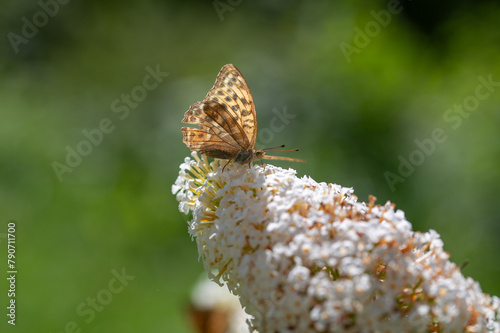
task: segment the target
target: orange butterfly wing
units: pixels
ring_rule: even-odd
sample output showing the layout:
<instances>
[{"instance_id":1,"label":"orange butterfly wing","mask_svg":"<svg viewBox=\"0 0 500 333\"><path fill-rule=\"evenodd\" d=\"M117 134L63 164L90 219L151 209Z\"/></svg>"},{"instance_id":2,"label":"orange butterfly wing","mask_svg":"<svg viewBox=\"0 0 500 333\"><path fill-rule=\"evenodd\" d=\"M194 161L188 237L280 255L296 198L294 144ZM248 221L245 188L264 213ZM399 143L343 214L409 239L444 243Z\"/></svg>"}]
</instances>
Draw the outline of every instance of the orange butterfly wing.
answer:
<instances>
[{"instance_id":1,"label":"orange butterfly wing","mask_svg":"<svg viewBox=\"0 0 500 333\"><path fill-rule=\"evenodd\" d=\"M250 90L240 71L233 64L228 64L223 67L218 75L215 83L213 87L208 93L204 100L212 100L228 106L228 110L243 129L248 139L251 147L255 146L257 130L257 122L255 106Z\"/></svg>"},{"instance_id":2,"label":"orange butterfly wing","mask_svg":"<svg viewBox=\"0 0 500 333\"><path fill-rule=\"evenodd\" d=\"M186 113L182 122L192 124L200 125L200 129L185 127L181 129L184 134L183 142L191 149L211 157L226 159L230 159L236 156L241 151L253 150L256 138L256 115L253 100L247 84L240 72L232 65L224 65L217 77L216 82L203 101L193 104Z\"/></svg>"}]
</instances>

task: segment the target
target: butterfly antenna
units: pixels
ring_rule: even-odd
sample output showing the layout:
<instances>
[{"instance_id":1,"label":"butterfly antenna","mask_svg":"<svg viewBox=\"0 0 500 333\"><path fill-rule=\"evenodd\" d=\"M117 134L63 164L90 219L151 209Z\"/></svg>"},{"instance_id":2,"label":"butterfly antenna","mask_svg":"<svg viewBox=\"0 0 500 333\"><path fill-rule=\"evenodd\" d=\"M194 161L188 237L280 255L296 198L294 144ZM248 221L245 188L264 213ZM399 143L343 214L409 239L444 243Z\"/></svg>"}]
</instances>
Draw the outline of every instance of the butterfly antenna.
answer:
<instances>
[{"instance_id":1,"label":"butterfly antenna","mask_svg":"<svg viewBox=\"0 0 500 333\"><path fill-rule=\"evenodd\" d=\"M263 159L283 160L298 162L305 162L306 160L294 158L285 157L281 156L275 156L265 155L261 158ZM299 149L279 149L285 147L285 145L281 145L276 147L263 149L263 151L299 151Z\"/></svg>"},{"instance_id":2,"label":"butterfly antenna","mask_svg":"<svg viewBox=\"0 0 500 333\"><path fill-rule=\"evenodd\" d=\"M297 148L295 149L285 149L287 150L283 149L275 150L276 151L299 151L299 149Z\"/></svg>"},{"instance_id":3,"label":"butterfly antenna","mask_svg":"<svg viewBox=\"0 0 500 333\"><path fill-rule=\"evenodd\" d=\"M281 146L274 147L262 149L264 151L272 150L276 150L276 149L285 147L285 145L281 145Z\"/></svg>"},{"instance_id":4,"label":"butterfly antenna","mask_svg":"<svg viewBox=\"0 0 500 333\"><path fill-rule=\"evenodd\" d=\"M270 148L261 149L264 151L299 151L298 147L297 149L278 149L281 148L285 147L285 145L283 145L279 146Z\"/></svg>"}]
</instances>

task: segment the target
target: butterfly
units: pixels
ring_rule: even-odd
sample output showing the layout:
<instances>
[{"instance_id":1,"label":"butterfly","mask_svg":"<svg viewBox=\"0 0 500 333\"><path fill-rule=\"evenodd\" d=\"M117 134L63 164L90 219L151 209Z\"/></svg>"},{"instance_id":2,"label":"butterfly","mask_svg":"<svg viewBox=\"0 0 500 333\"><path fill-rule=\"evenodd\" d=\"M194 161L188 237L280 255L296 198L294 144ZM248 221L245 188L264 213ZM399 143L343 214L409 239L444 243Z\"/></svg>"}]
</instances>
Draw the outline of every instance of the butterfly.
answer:
<instances>
[{"instance_id":1,"label":"butterfly","mask_svg":"<svg viewBox=\"0 0 500 333\"><path fill-rule=\"evenodd\" d=\"M187 147L209 157L229 160L227 164L232 161L250 166L255 159L269 159L295 161L303 161L305 160L286 157L266 155L266 150L285 147L283 146L261 150L255 148L257 132L257 122L254 102L247 84L240 71L232 63L223 66L217 77L214 85L203 100L190 106L183 119L183 123L200 125L200 128L182 127L183 141Z\"/></svg>"}]
</instances>

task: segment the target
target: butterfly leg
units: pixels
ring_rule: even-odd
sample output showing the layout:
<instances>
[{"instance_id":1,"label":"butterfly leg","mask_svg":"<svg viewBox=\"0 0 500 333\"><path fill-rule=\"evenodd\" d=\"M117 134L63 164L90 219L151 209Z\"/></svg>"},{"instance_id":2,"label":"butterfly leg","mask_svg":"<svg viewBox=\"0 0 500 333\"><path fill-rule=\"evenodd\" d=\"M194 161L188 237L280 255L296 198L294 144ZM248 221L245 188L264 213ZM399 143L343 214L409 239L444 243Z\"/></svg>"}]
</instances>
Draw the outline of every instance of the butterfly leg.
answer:
<instances>
[{"instance_id":1,"label":"butterfly leg","mask_svg":"<svg viewBox=\"0 0 500 333\"><path fill-rule=\"evenodd\" d=\"M257 159L259 159L261 163L261 167L265 168L263 167L265 167L265 163L263 162L263 158L261 157L259 158Z\"/></svg>"},{"instance_id":2,"label":"butterfly leg","mask_svg":"<svg viewBox=\"0 0 500 333\"><path fill-rule=\"evenodd\" d=\"M236 154L232 156L224 166L222 170L223 173L225 169L228 164L234 160L237 155L238 154Z\"/></svg>"},{"instance_id":3,"label":"butterfly leg","mask_svg":"<svg viewBox=\"0 0 500 333\"><path fill-rule=\"evenodd\" d=\"M229 159L227 163L226 163L222 169L222 171L223 173L226 167L231 161L233 159Z\"/></svg>"}]
</instances>

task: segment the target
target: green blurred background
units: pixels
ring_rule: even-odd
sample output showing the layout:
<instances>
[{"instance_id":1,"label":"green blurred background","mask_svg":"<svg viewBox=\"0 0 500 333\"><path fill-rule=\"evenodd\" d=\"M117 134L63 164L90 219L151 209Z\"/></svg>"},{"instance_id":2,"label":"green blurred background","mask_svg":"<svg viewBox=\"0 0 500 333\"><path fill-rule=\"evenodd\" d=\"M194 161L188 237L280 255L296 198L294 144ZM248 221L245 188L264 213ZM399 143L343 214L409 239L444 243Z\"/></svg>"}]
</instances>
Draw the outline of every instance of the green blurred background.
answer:
<instances>
[{"instance_id":1,"label":"green blurred background","mask_svg":"<svg viewBox=\"0 0 500 333\"><path fill-rule=\"evenodd\" d=\"M259 124L258 149L283 144L302 151L286 155L308 159L307 163L275 163L316 179L352 187L363 202L373 193L381 204L389 200L403 210L416 231L438 230L454 263L469 262L463 272L480 282L484 292L500 295L500 204L500 86L477 88L481 77L500 83L500 6L492 1L413 1L392 4L385 1L186 1L70 1L65 4L45 1L3 1L0 24L4 38L0 58L0 178L0 256L1 276L7 276L5 236L9 220L17 222L17 332L71 332L73 325L85 332L192 332L185 315L191 288L202 271L195 245L187 234L186 218L180 214L170 188L177 176L179 165L190 152L182 142L181 119L190 105L204 98L222 65L232 62L241 70L253 92ZM101 141L69 171L57 176L52 163L66 164L67 147L85 149L83 130L92 131L106 118L112 122L113 132L103 134ZM386 178L388 172L397 175L402 158L420 164L390 187ZM122 272L134 277L120 292L109 293L114 271ZM149 70L158 68L165 74L155 89L140 89ZM446 138L421 154L415 140L428 143L434 130L441 128ZM455 104L469 103L470 112L453 114L453 122L444 119ZM88 301L98 296L107 303L90 317ZM7 284L5 278L0 281L1 309L7 307ZM291 115L279 129L272 126L277 111ZM133 91L140 100L128 107L120 99ZM0 331L9 326L3 309ZM479 88L482 100L473 98ZM25 26L36 22L36 31Z\"/></svg>"}]
</instances>

